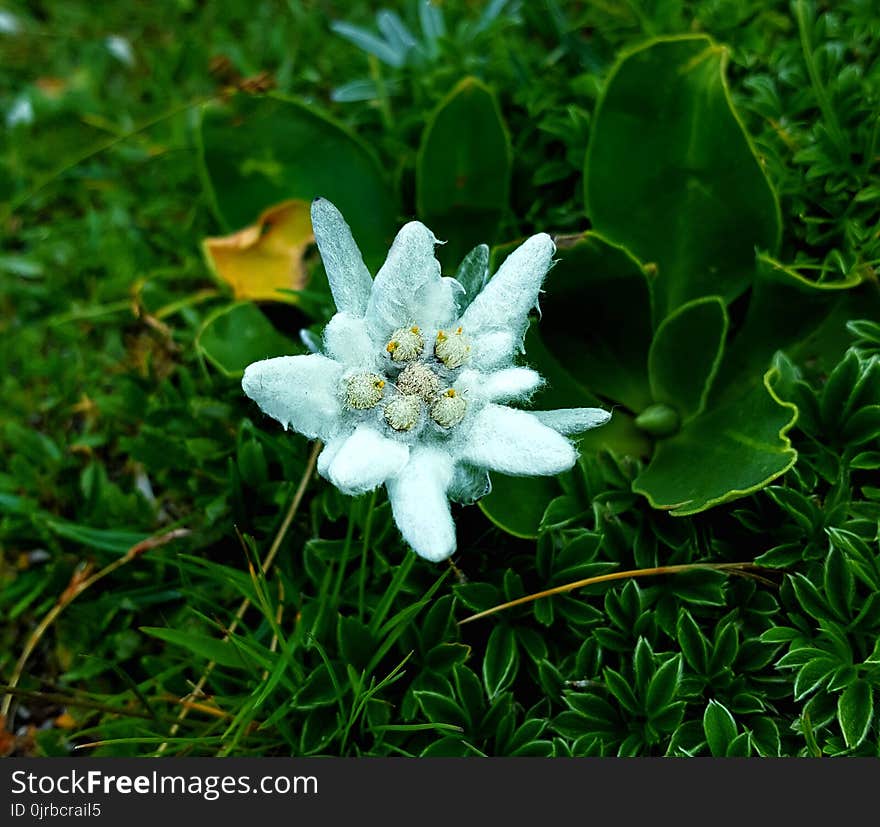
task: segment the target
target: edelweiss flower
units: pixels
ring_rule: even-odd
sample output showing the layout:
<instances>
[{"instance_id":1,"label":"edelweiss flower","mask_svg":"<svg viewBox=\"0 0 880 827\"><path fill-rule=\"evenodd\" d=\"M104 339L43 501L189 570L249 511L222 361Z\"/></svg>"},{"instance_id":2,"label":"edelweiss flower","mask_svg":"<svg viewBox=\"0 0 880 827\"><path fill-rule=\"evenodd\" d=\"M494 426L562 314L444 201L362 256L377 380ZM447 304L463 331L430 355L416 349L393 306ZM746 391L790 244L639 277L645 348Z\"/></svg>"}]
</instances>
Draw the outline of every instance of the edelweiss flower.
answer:
<instances>
[{"instance_id":1,"label":"edelweiss flower","mask_svg":"<svg viewBox=\"0 0 880 827\"><path fill-rule=\"evenodd\" d=\"M534 235L515 250L476 296L466 296L459 281L442 277L433 249L438 242L427 227L415 220L401 228L384 263L373 281L343 216L327 200L317 199L312 206L312 223L337 309L323 333L324 354L278 357L250 364L243 375L242 388L268 415L308 437L325 441L317 470L346 494L360 495L385 483L395 520L405 540L423 558L440 562L455 552L456 538L448 500L471 504L490 491L489 470L511 475L554 475L573 467L577 452L566 437L605 423L611 414L595 407L533 412L514 409L503 403L527 399L543 381L531 368L513 366L544 277L551 266L555 245L547 234Z\"/></svg>"}]
</instances>

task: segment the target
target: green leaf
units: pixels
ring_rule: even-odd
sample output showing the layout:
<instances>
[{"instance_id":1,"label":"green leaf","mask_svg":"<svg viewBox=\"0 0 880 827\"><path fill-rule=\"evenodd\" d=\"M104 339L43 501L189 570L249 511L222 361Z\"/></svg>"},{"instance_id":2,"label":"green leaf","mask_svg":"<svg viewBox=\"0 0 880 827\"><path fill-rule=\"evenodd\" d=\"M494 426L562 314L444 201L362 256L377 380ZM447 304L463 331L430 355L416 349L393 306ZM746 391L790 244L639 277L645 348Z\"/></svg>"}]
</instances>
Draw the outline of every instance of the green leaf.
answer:
<instances>
[{"instance_id":1,"label":"green leaf","mask_svg":"<svg viewBox=\"0 0 880 827\"><path fill-rule=\"evenodd\" d=\"M231 377L240 377L247 366L253 362L272 357L302 353L303 348L277 331L255 304L249 302L234 304L220 309L207 317L197 335L195 342L200 353L225 375Z\"/></svg>"},{"instance_id":2,"label":"green leaf","mask_svg":"<svg viewBox=\"0 0 880 827\"><path fill-rule=\"evenodd\" d=\"M717 671L732 666L739 649L739 637L736 624L732 622L727 622L717 628L714 640L714 646L710 661L710 670Z\"/></svg>"},{"instance_id":3,"label":"green leaf","mask_svg":"<svg viewBox=\"0 0 880 827\"><path fill-rule=\"evenodd\" d=\"M429 119L422 136L416 167L416 198L418 215L440 238L449 241L440 254L447 260L458 262L466 251L478 244L495 240L500 219L508 204L511 172L511 155L510 140L496 98L492 91L476 78L468 77L461 81L441 103Z\"/></svg>"},{"instance_id":4,"label":"green leaf","mask_svg":"<svg viewBox=\"0 0 880 827\"><path fill-rule=\"evenodd\" d=\"M447 674L455 665L464 663L470 655L471 650L469 646L459 643L440 643L427 653L424 660L426 667L436 674Z\"/></svg>"},{"instance_id":5,"label":"green leaf","mask_svg":"<svg viewBox=\"0 0 880 827\"><path fill-rule=\"evenodd\" d=\"M839 665L835 660L826 656L816 658L805 663L798 672L793 687L793 694L796 701L802 699L824 683Z\"/></svg>"},{"instance_id":6,"label":"green leaf","mask_svg":"<svg viewBox=\"0 0 880 827\"><path fill-rule=\"evenodd\" d=\"M772 386L778 371L774 367L763 376L763 383L754 386L738 398L703 413L670 439L659 442L650 464L633 483L633 490L646 496L653 507L667 509L677 516L693 514L760 489L789 469L795 462L797 455L786 434L796 421L797 411L794 405L780 400Z\"/></svg>"},{"instance_id":7,"label":"green leaf","mask_svg":"<svg viewBox=\"0 0 880 827\"><path fill-rule=\"evenodd\" d=\"M825 561L824 582L825 597L829 604L840 620L846 621L850 619L855 592L855 579L849 562L841 551L832 547Z\"/></svg>"},{"instance_id":8,"label":"green leaf","mask_svg":"<svg viewBox=\"0 0 880 827\"><path fill-rule=\"evenodd\" d=\"M683 654L688 663L695 672L702 674L706 673L708 658L708 643L691 614L686 609L682 609L679 616L677 626L677 638Z\"/></svg>"},{"instance_id":9,"label":"green leaf","mask_svg":"<svg viewBox=\"0 0 880 827\"><path fill-rule=\"evenodd\" d=\"M585 199L587 213L597 231L628 248L643 261L656 263L660 271L653 288L659 318L690 299L719 293L728 301L738 296L749 286L754 274L755 247L774 252L780 243L780 217L777 199L762 170L746 132L734 110L725 78L727 52L703 35L655 39L624 54L610 73L595 115L585 169Z\"/></svg>"},{"instance_id":10,"label":"green leaf","mask_svg":"<svg viewBox=\"0 0 880 827\"><path fill-rule=\"evenodd\" d=\"M643 711L637 699L629 682L618 672L612 669L606 667L603 671L605 681L607 689L617 700L625 711L633 715L641 714Z\"/></svg>"},{"instance_id":11,"label":"green leaf","mask_svg":"<svg viewBox=\"0 0 880 827\"><path fill-rule=\"evenodd\" d=\"M831 619L829 608L827 603L813 583L802 574L796 573L789 576L795 595L802 608L811 616L817 620L822 621Z\"/></svg>"},{"instance_id":12,"label":"green leaf","mask_svg":"<svg viewBox=\"0 0 880 827\"><path fill-rule=\"evenodd\" d=\"M276 95L260 96L238 94L221 104L207 104L202 111L200 158L206 189L224 229L230 232L250 225L266 207L294 198L310 200L320 196L331 200L346 218L368 265L375 269L383 262L396 222L396 203L381 166L370 150L347 130L311 106Z\"/></svg>"},{"instance_id":13,"label":"green leaf","mask_svg":"<svg viewBox=\"0 0 880 827\"><path fill-rule=\"evenodd\" d=\"M548 504L562 492L557 481L551 477L513 477L492 473L492 492L478 502L479 507L492 523L507 533L523 539L533 539L538 536L539 528Z\"/></svg>"},{"instance_id":14,"label":"green leaf","mask_svg":"<svg viewBox=\"0 0 880 827\"><path fill-rule=\"evenodd\" d=\"M710 700L703 715L703 725L704 731L710 751L713 757L725 757L731 744L737 736L737 730L736 723L732 715L724 705L714 700Z\"/></svg>"},{"instance_id":15,"label":"green leaf","mask_svg":"<svg viewBox=\"0 0 880 827\"><path fill-rule=\"evenodd\" d=\"M681 656L676 655L658 668L651 679L646 696L646 708L649 714L662 710L674 699L681 679L682 669Z\"/></svg>"},{"instance_id":16,"label":"green leaf","mask_svg":"<svg viewBox=\"0 0 880 827\"><path fill-rule=\"evenodd\" d=\"M519 656L515 636L511 628L507 626L500 625L495 627L489 637L483 662L483 679L488 697L492 700L511 684L516 676L519 663Z\"/></svg>"},{"instance_id":17,"label":"green leaf","mask_svg":"<svg viewBox=\"0 0 880 827\"><path fill-rule=\"evenodd\" d=\"M860 445L877 440L880 435L880 405L867 405L850 417L846 422L841 433L842 440L849 446Z\"/></svg>"},{"instance_id":18,"label":"green leaf","mask_svg":"<svg viewBox=\"0 0 880 827\"><path fill-rule=\"evenodd\" d=\"M466 715L459 705L447 696L437 692L429 691L415 691L414 694L420 707L428 720L435 723L444 723L462 726L466 723Z\"/></svg>"},{"instance_id":19,"label":"green leaf","mask_svg":"<svg viewBox=\"0 0 880 827\"><path fill-rule=\"evenodd\" d=\"M849 686L841 695L838 701L837 717L847 745L851 748L858 746L866 737L870 728L873 715L873 693L871 685L865 681L859 681Z\"/></svg>"},{"instance_id":20,"label":"green leaf","mask_svg":"<svg viewBox=\"0 0 880 827\"><path fill-rule=\"evenodd\" d=\"M763 757L779 757L781 753L781 740L777 725L773 718L762 716L750 721L752 738L758 752Z\"/></svg>"},{"instance_id":21,"label":"green leaf","mask_svg":"<svg viewBox=\"0 0 880 827\"><path fill-rule=\"evenodd\" d=\"M844 280L832 282L816 282L767 256L758 256L757 273L745 318L725 356L717 383L718 393L728 391L766 369L776 350L785 350L789 355L798 354L798 364L809 364L825 360L821 341L812 341L812 335L823 321L842 308L848 300L856 299L861 277L857 275Z\"/></svg>"},{"instance_id":22,"label":"green leaf","mask_svg":"<svg viewBox=\"0 0 880 827\"><path fill-rule=\"evenodd\" d=\"M728 324L727 313L723 302L717 295L694 300L680 306L666 317L655 332L648 358L649 378L653 400L658 403L664 403L674 408L685 425L703 411L722 357Z\"/></svg>"},{"instance_id":23,"label":"green leaf","mask_svg":"<svg viewBox=\"0 0 880 827\"><path fill-rule=\"evenodd\" d=\"M322 663L309 673L301 688L296 694L293 703L296 709L301 710L315 709L337 703L339 699L340 690L333 674L326 664Z\"/></svg>"},{"instance_id":24,"label":"green leaf","mask_svg":"<svg viewBox=\"0 0 880 827\"><path fill-rule=\"evenodd\" d=\"M370 631L369 627L356 617L339 615L337 625L337 637L339 653L343 660L358 669L363 669L375 652L377 644Z\"/></svg>"},{"instance_id":25,"label":"green leaf","mask_svg":"<svg viewBox=\"0 0 880 827\"><path fill-rule=\"evenodd\" d=\"M752 742L750 733L746 731L741 733L734 738L727 747L726 757L750 757L752 753Z\"/></svg>"},{"instance_id":26,"label":"green leaf","mask_svg":"<svg viewBox=\"0 0 880 827\"><path fill-rule=\"evenodd\" d=\"M462 664L458 664L453 667L453 677L457 697L472 723L479 720L483 715L485 703L485 698L480 680L472 670Z\"/></svg>"},{"instance_id":27,"label":"green leaf","mask_svg":"<svg viewBox=\"0 0 880 827\"><path fill-rule=\"evenodd\" d=\"M640 264L625 248L613 244L594 233L558 240L558 262L548 274L545 293L541 297L541 339L547 350L572 379L586 391L626 405L631 411L640 411L652 401L647 377L647 361L651 338L651 307L648 283Z\"/></svg>"},{"instance_id":28,"label":"green leaf","mask_svg":"<svg viewBox=\"0 0 880 827\"><path fill-rule=\"evenodd\" d=\"M820 400L820 409L823 426L832 434L838 431L844 409L858 379L860 371L861 363L856 351L850 350L834 369L828 379L823 388Z\"/></svg>"},{"instance_id":29,"label":"green leaf","mask_svg":"<svg viewBox=\"0 0 880 827\"><path fill-rule=\"evenodd\" d=\"M478 502L480 508L495 525L514 536L529 539L537 537L542 519L549 503L563 491L555 479L547 477L508 477L492 473L493 491ZM546 383L532 399L532 406L537 410L570 407L602 407L602 403L570 374L548 350L536 328L532 326L526 336L525 345L528 362L544 377ZM579 449L584 455L605 449L629 456L646 456L650 451L650 441L634 424L633 417L621 410L615 410L609 423L577 437ZM542 331L549 330L547 309L543 314ZM647 399L647 379L645 378L645 393Z\"/></svg>"},{"instance_id":30,"label":"green leaf","mask_svg":"<svg viewBox=\"0 0 880 827\"><path fill-rule=\"evenodd\" d=\"M635 678L635 683L637 691L640 696L644 696L647 690L648 684L654 672L654 654L646 638L640 637L636 645L633 656L633 667Z\"/></svg>"},{"instance_id":31,"label":"green leaf","mask_svg":"<svg viewBox=\"0 0 880 827\"><path fill-rule=\"evenodd\" d=\"M139 629L144 633L183 648L194 655L209 661L213 661L222 666L240 669L246 668L248 664L241 651L229 642L213 637L196 633L191 633L163 627L150 627L144 626Z\"/></svg>"}]
</instances>

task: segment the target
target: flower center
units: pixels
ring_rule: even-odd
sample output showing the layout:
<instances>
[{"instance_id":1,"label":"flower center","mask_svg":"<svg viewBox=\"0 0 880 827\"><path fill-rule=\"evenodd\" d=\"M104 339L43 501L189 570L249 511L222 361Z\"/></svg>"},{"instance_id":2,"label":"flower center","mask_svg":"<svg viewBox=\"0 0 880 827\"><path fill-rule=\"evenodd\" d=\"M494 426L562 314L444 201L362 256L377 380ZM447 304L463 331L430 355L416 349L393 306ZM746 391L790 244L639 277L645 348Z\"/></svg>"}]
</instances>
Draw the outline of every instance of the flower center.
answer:
<instances>
[{"instance_id":1,"label":"flower center","mask_svg":"<svg viewBox=\"0 0 880 827\"><path fill-rule=\"evenodd\" d=\"M414 325L408 328L400 328L393 333L390 340L386 346L386 351L390 354L393 361L398 362L412 361L420 356L424 348L424 339L418 326Z\"/></svg>"},{"instance_id":2,"label":"flower center","mask_svg":"<svg viewBox=\"0 0 880 827\"><path fill-rule=\"evenodd\" d=\"M461 327L449 331L439 330L433 346L425 353L425 340L420 328L415 324L394 330L384 349L390 360L387 364L386 376L370 372L354 374L345 380L345 401L348 409L364 411L374 408L381 403L385 422L395 431L410 431L423 421L422 410L424 405L431 420L442 429L451 429L461 422L467 410L467 400L450 387L443 387L449 379L447 371L454 371L467 361L470 353L470 344ZM385 395L385 388L390 383L395 392L389 397Z\"/></svg>"},{"instance_id":3,"label":"flower center","mask_svg":"<svg viewBox=\"0 0 880 827\"><path fill-rule=\"evenodd\" d=\"M351 376L347 381L346 390L346 403L351 409L364 410L374 407L382 399L386 382L384 378L374 373L362 373Z\"/></svg>"},{"instance_id":4,"label":"flower center","mask_svg":"<svg viewBox=\"0 0 880 827\"><path fill-rule=\"evenodd\" d=\"M418 421L421 411L421 400L418 396L397 394L388 403L384 409L384 418L391 428L398 431L410 431Z\"/></svg>"},{"instance_id":5,"label":"flower center","mask_svg":"<svg viewBox=\"0 0 880 827\"><path fill-rule=\"evenodd\" d=\"M456 330L447 332L442 330L438 331L434 347L435 356L448 368L453 369L460 367L467 359L471 350L469 340L463 334L463 328L459 326Z\"/></svg>"},{"instance_id":6,"label":"flower center","mask_svg":"<svg viewBox=\"0 0 880 827\"><path fill-rule=\"evenodd\" d=\"M430 415L437 424L444 428L450 428L460 423L464 416L467 406L465 399L450 388L438 397L430 407Z\"/></svg>"},{"instance_id":7,"label":"flower center","mask_svg":"<svg viewBox=\"0 0 880 827\"><path fill-rule=\"evenodd\" d=\"M421 398L429 404L439 392L441 382L439 377L428 367L422 363L416 362L409 365L401 372L396 382L398 393L406 395L414 395Z\"/></svg>"}]
</instances>

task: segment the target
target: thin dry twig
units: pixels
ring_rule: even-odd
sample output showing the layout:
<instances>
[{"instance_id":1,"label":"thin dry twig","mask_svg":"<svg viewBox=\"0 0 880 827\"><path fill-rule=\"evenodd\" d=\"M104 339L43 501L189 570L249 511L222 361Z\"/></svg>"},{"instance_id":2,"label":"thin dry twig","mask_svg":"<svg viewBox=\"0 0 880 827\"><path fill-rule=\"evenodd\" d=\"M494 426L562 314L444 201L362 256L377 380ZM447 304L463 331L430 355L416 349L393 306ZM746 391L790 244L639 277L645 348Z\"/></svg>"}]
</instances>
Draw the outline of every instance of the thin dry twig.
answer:
<instances>
[{"instance_id":1,"label":"thin dry twig","mask_svg":"<svg viewBox=\"0 0 880 827\"><path fill-rule=\"evenodd\" d=\"M607 573L566 584L521 597L492 607L458 621L459 626L491 615L501 611L546 597L566 593L584 587L609 581L639 577L681 573L698 570L719 570L756 578L766 583L770 581L751 570L759 570L763 567L748 562L736 563L699 563L657 567Z\"/></svg>"},{"instance_id":2,"label":"thin dry twig","mask_svg":"<svg viewBox=\"0 0 880 827\"><path fill-rule=\"evenodd\" d=\"M284 519L261 566L261 572L264 576L272 565L300 505L309 481L313 474L323 444L318 440L314 444L303 473ZM232 621L223 636L222 641L227 642L235 632L251 604L250 598L245 598L239 606ZM208 679L216 666L216 661L210 661L192 691L182 700L186 701L204 694L203 691ZM179 729L180 723L187 717L190 706L182 703L176 722L170 728L168 738L173 738ZM169 741L164 741L157 750L157 754L162 754L167 748Z\"/></svg>"},{"instance_id":3,"label":"thin dry twig","mask_svg":"<svg viewBox=\"0 0 880 827\"><path fill-rule=\"evenodd\" d=\"M7 687L0 711L0 716L9 719L9 711L14 694L12 690L16 688L29 658L48 629L66 607L81 594L100 580L152 549L189 534L189 529L178 528L159 535L147 538L131 547L125 554L94 574L91 573L93 567L89 563L75 570L70 582L55 604L33 631L28 639L16 664Z\"/></svg>"}]
</instances>

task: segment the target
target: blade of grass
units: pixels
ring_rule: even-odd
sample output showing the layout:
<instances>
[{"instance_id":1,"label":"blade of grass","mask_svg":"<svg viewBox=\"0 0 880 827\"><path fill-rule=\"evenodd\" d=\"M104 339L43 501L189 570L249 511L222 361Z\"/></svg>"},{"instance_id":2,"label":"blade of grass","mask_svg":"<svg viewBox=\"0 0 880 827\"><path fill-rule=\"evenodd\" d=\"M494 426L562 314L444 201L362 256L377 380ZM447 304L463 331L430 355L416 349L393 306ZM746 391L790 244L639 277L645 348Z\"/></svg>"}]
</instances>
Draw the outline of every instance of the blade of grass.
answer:
<instances>
[{"instance_id":1,"label":"blade of grass","mask_svg":"<svg viewBox=\"0 0 880 827\"><path fill-rule=\"evenodd\" d=\"M320 441L315 441L303 473L286 514L261 567L261 573L265 575L273 563L303 499L309 481L313 475L318 456L323 446ZM223 640L227 641L232 636L251 604L250 599L246 598L240 604L233 620L224 634ZM204 671L187 698L192 700L201 694L216 664L212 661L207 664ZM188 715L188 707L183 705L178 715L178 721L170 728L168 741L161 744L157 752L161 756L179 729L179 724Z\"/></svg>"},{"instance_id":2,"label":"blade of grass","mask_svg":"<svg viewBox=\"0 0 880 827\"><path fill-rule=\"evenodd\" d=\"M7 691L0 706L0 717L9 720L9 712L13 696L10 690L17 686L29 657L52 624L68 605L91 586L139 557L150 550L189 534L189 529L177 528L160 535L150 537L134 545L123 555L94 574L87 574L89 568L81 568L76 571L66 589L30 635L14 668Z\"/></svg>"},{"instance_id":3,"label":"blade of grass","mask_svg":"<svg viewBox=\"0 0 880 827\"><path fill-rule=\"evenodd\" d=\"M5 208L0 208L0 224L14 212L29 201L45 187L57 178L81 163L134 136L170 118L216 99L218 95L210 95L173 107L125 132L111 137L67 159L49 173L40 178L30 189L11 200Z\"/></svg>"}]
</instances>

